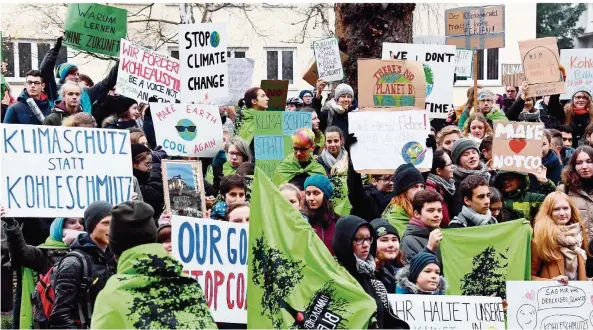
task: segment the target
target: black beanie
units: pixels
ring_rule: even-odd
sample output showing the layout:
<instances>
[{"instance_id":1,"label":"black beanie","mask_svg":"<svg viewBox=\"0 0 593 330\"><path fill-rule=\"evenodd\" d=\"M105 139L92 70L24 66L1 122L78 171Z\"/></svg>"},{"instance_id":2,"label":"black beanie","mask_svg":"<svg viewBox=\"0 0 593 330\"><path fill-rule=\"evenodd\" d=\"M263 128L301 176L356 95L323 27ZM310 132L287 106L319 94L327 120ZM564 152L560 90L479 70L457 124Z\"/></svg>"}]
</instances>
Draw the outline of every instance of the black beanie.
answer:
<instances>
[{"instance_id":1,"label":"black beanie","mask_svg":"<svg viewBox=\"0 0 593 330\"><path fill-rule=\"evenodd\" d=\"M131 98L119 95L120 96L115 96L111 101L110 107L111 106L110 112L115 113L119 116L121 116L128 111L130 107L134 104L137 104L137 101Z\"/></svg>"},{"instance_id":2,"label":"black beanie","mask_svg":"<svg viewBox=\"0 0 593 330\"><path fill-rule=\"evenodd\" d=\"M111 213L112 217L110 225L109 242L110 248L115 255L120 256L125 251L136 246L157 242L157 229L156 224L153 218L154 214L154 210L148 203L135 200L122 203L114 207Z\"/></svg>"},{"instance_id":3,"label":"black beanie","mask_svg":"<svg viewBox=\"0 0 593 330\"><path fill-rule=\"evenodd\" d=\"M90 234L92 233L98 223L103 219L111 214L112 204L105 201L95 201L89 205L85 211L83 216L85 227L86 232Z\"/></svg>"},{"instance_id":4,"label":"black beanie","mask_svg":"<svg viewBox=\"0 0 593 330\"><path fill-rule=\"evenodd\" d=\"M414 165L408 163L399 166L395 171L393 180L394 188L393 195L396 196L404 192L409 188L414 185L419 184L425 184L425 181L420 171L414 167Z\"/></svg>"},{"instance_id":5,"label":"black beanie","mask_svg":"<svg viewBox=\"0 0 593 330\"><path fill-rule=\"evenodd\" d=\"M437 265L440 267L438 260L434 254L427 252L420 252L413 257L410 261L408 278L411 283L416 283L419 275L422 271L427 265L432 263Z\"/></svg>"},{"instance_id":6,"label":"black beanie","mask_svg":"<svg viewBox=\"0 0 593 330\"><path fill-rule=\"evenodd\" d=\"M373 228L374 228L375 232L375 239L377 240L381 237L388 234L392 234L396 236L398 239L398 241L401 241L399 233L397 229L386 220L384 219L379 218L374 220L370 223Z\"/></svg>"},{"instance_id":7,"label":"black beanie","mask_svg":"<svg viewBox=\"0 0 593 330\"><path fill-rule=\"evenodd\" d=\"M131 147L132 159L133 159L138 155L144 152L149 152L150 154L151 150L149 148L142 144L132 144Z\"/></svg>"}]
</instances>

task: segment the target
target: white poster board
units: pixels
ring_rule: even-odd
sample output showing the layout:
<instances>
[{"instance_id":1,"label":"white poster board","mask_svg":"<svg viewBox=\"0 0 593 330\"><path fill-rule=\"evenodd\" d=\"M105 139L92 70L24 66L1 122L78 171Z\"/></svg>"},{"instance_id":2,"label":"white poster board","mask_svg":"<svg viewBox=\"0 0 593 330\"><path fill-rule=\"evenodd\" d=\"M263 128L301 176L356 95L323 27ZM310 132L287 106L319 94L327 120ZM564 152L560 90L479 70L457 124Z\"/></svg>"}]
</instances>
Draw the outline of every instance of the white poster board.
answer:
<instances>
[{"instance_id":1,"label":"white poster board","mask_svg":"<svg viewBox=\"0 0 593 330\"><path fill-rule=\"evenodd\" d=\"M393 59L418 61L424 64L424 68L426 79L426 98L425 107L430 113L430 118L447 118L449 110L453 108L453 90L455 67L456 47L449 45L431 45L396 43L383 43L382 56L383 60Z\"/></svg>"},{"instance_id":2,"label":"white poster board","mask_svg":"<svg viewBox=\"0 0 593 330\"><path fill-rule=\"evenodd\" d=\"M589 281L572 281L566 286L556 281L507 281L507 325L509 329L590 329L593 325L593 287Z\"/></svg>"},{"instance_id":3,"label":"white poster board","mask_svg":"<svg viewBox=\"0 0 593 330\"><path fill-rule=\"evenodd\" d=\"M198 24L179 24L179 52L181 67L181 103L201 103L207 98L211 100L215 100L227 98L229 93L229 83L227 57L228 36L225 24L215 23L202 23Z\"/></svg>"},{"instance_id":4,"label":"white poster board","mask_svg":"<svg viewBox=\"0 0 593 330\"><path fill-rule=\"evenodd\" d=\"M96 129L53 126L0 124L0 204L7 208L7 217L40 217L44 218L67 217L83 217L85 209L94 201L103 200L114 205L131 200L133 173L129 130Z\"/></svg>"},{"instance_id":5,"label":"white poster board","mask_svg":"<svg viewBox=\"0 0 593 330\"><path fill-rule=\"evenodd\" d=\"M249 229L248 224L242 224L219 221L178 216L173 216L171 222L172 226L171 231L172 255L183 264L183 269L198 281L201 286L215 322L247 324L247 288L248 250L249 246L248 235Z\"/></svg>"},{"instance_id":6,"label":"white poster board","mask_svg":"<svg viewBox=\"0 0 593 330\"><path fill-rule=\"evenodd\" d=\"M253 86L252 79L253 81L254 64L254 60L249 58L228 58L227 61L228 65L229 77L228 81L229 83L229 93L228 98L219 99L214 101L215 104L224 105L237 106L240 99L244 98L245 92Z\"/></svg>"},{"instance_id":7,"label":"white poster board","mask_svg":"<svg viewBox=\"0 0 593 330\"><path fill-rule=\"evenodd\" d=\"M338 43L338 38L334 37L315 41L313 45L317 67L318 77L328 82L339 81L343 79L344 75Z\"/></svg>"},{"instance_id":8,"label":"white poster board","mask_svg":"<svg viewBox=\"0 0 593 330\"><path fill-rule=\"evenodd\" d=\"M445 45L446 43L446 38L447 37L443 36L422 35L418 36L413 36L413 44L421 44L440 45Z\"/></svg>"},{"instance_id":9,"label":"white poster board","mask_svg":"<svg viewBox=\"0 0 593 330\"><path fill-rule=\"evenodd\" d=\"M426 140L430 132L430 124L427 112L422 110L412 110L408 111L362 111L349 113L349 132L356 135L358 142L351 147L351 155L353 164L356 171L376 170L382 170L386 173L391 173L402 164L410 163L421 169L430 169L432 165L432 149L426 147Z\"/></svg>"},{"instance_id":10,"label":"white poster board","mask_svg":"<svg viewBox=\"0 0 593 330\"><path fill-rule=\"evenodd\" d=\"M180 98L179 94L180 90L180 64L178 60L174 58L160 54L154 51L131 42L125 39L121 39L120 48L120 57L116 89L119 94L132 98L138 101L148 102L149 98L153 96L157 98L158 102L167 103L173 103Z\"/></svg>"},{"instance_id":11,"label":"white poster board","mask_svg":"<svg viewBox=\"0 0 593 330\"><path fill-rule=\"evenodd\" d=\"M456 49L455 66L455 74L459 77L472 77L473 73L472 69L473 55L473 51L471 50L460 49Z\"/></svg>"},{"instance_id":12,"label":"white poster board","mask_svg":"<svg viewBox=\"0 0 593 330\"><path fill-rule=\"evenodd\" d=\"M408 324L412 330L413 329L451 330L456 329L505 329L505 315L501 298L497 297L461 296L398 294L390 294L388 295L393 313Z\"/></svg>"},{"instance_id":13,"label":"white poster board","mask_svg":"<svg viewBox=\"0 0 593 330\"><path fill-rule=\"evenodd\" d=\"M218 106L214 105L195 104L177 103L179 104L150 103L156 138L157 145L161 145L169 156L200 157L214 157L223 147L223 142L222 123Z\"/></svg>"},{"instance_id":14,"label":"white poster board","mask_svg":"<svg viewBox=\"0 0 593 330\"><path fill-rule=\"evenodd\" d=\"M585 90L592 94L593 94L593 51L592 47L587 49L564 49L560 50L560 63L566 68L566 80L565 84L566 92L561 95L561 99L570 99L577 91Z\"/></svg>"}]
</instances>

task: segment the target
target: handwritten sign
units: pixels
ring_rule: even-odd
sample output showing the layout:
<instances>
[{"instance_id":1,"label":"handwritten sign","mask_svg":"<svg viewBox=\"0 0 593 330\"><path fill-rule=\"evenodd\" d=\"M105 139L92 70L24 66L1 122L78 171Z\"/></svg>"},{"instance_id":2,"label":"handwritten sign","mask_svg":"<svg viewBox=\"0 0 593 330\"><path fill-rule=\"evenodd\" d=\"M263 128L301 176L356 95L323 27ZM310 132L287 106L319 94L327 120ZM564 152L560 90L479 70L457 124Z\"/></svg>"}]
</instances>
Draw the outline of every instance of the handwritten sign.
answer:
<instances>
[{"instance_id":1,"label":"handwritten sign","mask_svg":"<svg viewBox=\"0 0 593 330\"><path fill-rule=\"evenodd\" d=\"M199 103L206 99L206 93L209 99L216 100L228 97L229 91L227 56L228 35L226 29L226 25L217 23L202 23L198 24L179 24L179 51L181 67L181 103Z\"/></svg>"},{"instance_id":2,"label":"handwritten sign","mask_svg":"<svg viewBox=\"0 0 593 330\"><path fill-rule=\"evenodd\" d=\"M590 329L590 322L593 322L593 306L590 301L593 294L593 288L588 281L570 281L566 287L556 281L507 281L507 298L508 304L507 311L508 329Z\"/></svg>"},{"instance_id":3,"label":"handwritten sign","mask_svg":"<svg viewBox=\"0 0 593 330\"><path fill-rule=\"evenodd\" d=\"M359 108L395 108L403 110L410 109L425 109L426 82L423 67L421 63L411 60L390 60L358 59L358 78Z\"/></svg>"},{"instance_id":4,"label":"handwritten sign","mask_svg":"<svg viewBox=\"0 0 593 330\"><path fill-rule=\"evenodd\" d=\"M499 169L508 171L531 172L538 170L542 163L541 154L541 147L543 136L544 127L543 123L512 122L504 121L494 121L493 163L494 169Z\"/></svg>"},{"instance_id":5,"label":"handwritten sign","mask_svg":"<svg viewBox=\"0 0 593 330\"><path fill-rule=\"evenodd\" d=\"M269 99L268 106L268 111L285 111L288 90L289 80L262 80L260 86L264 91Z\"/></svg>"},{"instance_id":6,"label":"handwritten sign","mask_svg":"<svg viewBox=\"0 0 593 330\"><path fill-rule=\"evenodd\" d=\"M163 180L165 203L166 209L173 215L178 215L192 217L203 217L203 214L206 209L205 196L205 191L202 173L202 165L200 161L186 161L168 160L162 159L162 166Z\"/></svg>"},{"instance_id":7,"label":"handwritten sign","mask_svg":"<svg viewBox=\"0 0 593 330\"><path fill-rule=\"evenodd\" d=\"M446 43L446 38L447 37L443 36L420 35L416 36L413 36L413 44L418 44L437 45L445 45Z\"/></svg>"},{"instance_id":8,"label":"handwritten sign","mask_svg":"<svg viewBox=\"0 0 593 330\"><path fill-rule=\"evenodd\" d=\"M530 88L534 93L536 97L539 96L561 94L565 92L564 84L559 67L560 59L557 45L557 41L555 37L549 37L525 41L519 41L519 46L525 78L529 84Z\"/></svg>"},{"instance_id":9,"label":"handwritten sign","mask_svg":"<svg viewBox=\"0 0 593 330\"><path fill-rule=\"evenodd\" d=\"M502 78L502 82L503 86L507 86L520 87L525 80L525 76L523 72L523 68L521 64L501 64Z\"/></svg>"},{"instance_id":10,"label":"handwritten sign","mask_svg":"<svg viewBox=\"0 0 593 330\"><path fill-rule=\"evenodd\" d=\"M432 329L436 330L455 329L505 329L505 315L501 297L460 296L395 294L389 294L388 297L393 313L400 319L408 323L411 329Z\"/></svg>"},{"instance_id":11,"label":"handwritten sign","mask_svg":"<svg viewBox=\"0 0 593 330\"><path fill-rule=\"evenodd\" d=\"M344 79L344 74L340 57L340 52L338 44L338 39L334 37L316 41L313 44L319 79L322 79L328 82L338 81Z\"/></svg>"},{"instance_id":12,"label":"handwritten sign","mask_svg":"<svg viewBox=\"0 0 593 330\"><path fill-rule=\"evenodd\" d=\"M455 67L453 64L455 61L456 51L455 46L420 45L399 43L383 43L382 58L386 60L392 59L397 60L411 60L423 63L426 82L426 97L425 108L430 114L431 118L447 118L449 110L454 107L453 102L453 79Z\"/></svg>"},{"instance_id":13,"label":"handwritten sign","mask_svg":"<svg viewBox=\"0 0 593 330\"><path fill-rule=\"evenodd\" d=\"M455 66L455 74L459 77L472 77L473 72L472 69L473 55L473 51L469 50L460 49L456 49Z\"/></svg>"},{"instance_id":14,"label":"handwritten sign","mask_svg":"<svg viewBox=\"0 0 593 330\"><path fill-rule=\"evenodd\" d=\"M432 149L425 146L427 138L430 132L430 125L427 112L420 110L410 111L363 111L349 113L349 132L354 133L359 141L351 147L351 155L354 168L358 172L372 170L374 174L391 173L402 164L410 163L420 169L430 169L432 165Z\"/></svg>"},{"instance_id":15,"label":"handwritten sign","mask_svg":"<svg viewBox=\"0 0 593 330\"><path fill-rule=\"evenodd\" d=\"M310 62L306 69L304 71L302 75L302 79L308 83L313 86L316 86L316 83L319 78L317 70L317 65L314 57ZM340 51L340 61L343 66L344 63L348 57L346 54Z\"/></svg>"},{"instance_id":16,"label":"handwritten sign","mask_svg":"<svg viewBox=\"0 0 593 330\"><path fill-rule=\"evenodd\" d=\"M566 92L561 95L561 99L570 99L576 92L584 90L590 92L588 93L593 94L593 49L590 48L586 49L562 49L560 54L561 64L565 67L566 73L566 79L565 84Z\"/></svg>"},{"instance_id":17,"label":"handwritten sign","mask_svg":"<svg viewBox=\"0 0 593 330\"><path fill-rule=\"evenodd\" d=\"M120 40L126 37L127 29L127 11L124 9L92 3L74 3L68 5L67 13L64 25L64 34L63 45L85 51L113 56L118 56L120 52Z\"/></svg>"},{"instance_id":18,"label":"handwritten sign","mask_svg":"<svg viewBox=\"0 0 593 330\"><path fill-rule=\"evenodd\" d=\"M237 323L247 324L247 300L248 236L249 229L248 224L241 224L179 216L172 216L171 240L173 256L183 264L184 271L196 279L204 290L205 297L215 322Z\"/></svg>"},{"instance_id":19,"label":"handwritten sign","mask_svg":"<svg viewBox=\"0 0 593 330\"><path fill-rule=\"evenodd\" d=\"M454 45L459 48L472 49L480 49L501 48L505 48L505 9L504 5L498 5L494 6L474 7L464 7L445 10L445 25L446 43L449 45Z\"/></svg>"},{"instance_id":20,"label":"handwritten sign","mask_svg":"<svg viewBox=\"0 0 593 330\"><path fill-rule=\"evenodd\" d=\"M82 217L87 206L97 200L108 201L114 205L131 199L133 175L129 131L119 130L45 126L0 124L0 199L7 210L7 217Z\"/></svg>"},{"instance_id":21,"label":"handwritten sign","mask_svg":"<svg viewBox=\"0 0 593 330\"><path fill-rule=\"evenodd\" d=\"M237 106L240 99L244 97L245 92L252 87L252 83L254 68L254 60L247 58L229 58L227 59L229 75L229 94L227 98L223 98L215 101L216 104L223 105Z\"/></svg>"},{"instance_id":22,"label":"handwritten sign","mask_svg":"<svg viewBox=\"0 0 593 330\"><path fill-rule=\"evenodd\" d=\"M119 94L138 100L148 102L149 97L155 97L162 103L174 103L179 100L180 82L180 77L179 73L180 65L179 61L174 58L160 54L154 51L131 42L125 39L121 39L120 58L116 88Z\"/></svg>"},{"instance_id":23,"label":"handwritten sign","mask_svg":"<svg viewBox=\"0 0 593 330\"><path fill-rule=\"evenodd\" d=\"M223 146L223 138L221 118L218 107L214 105L194 104L180 104L150 103L156 136L157 144L162 146L169 156L198 157L214 157Z\"/></svg>"}]
</instances>

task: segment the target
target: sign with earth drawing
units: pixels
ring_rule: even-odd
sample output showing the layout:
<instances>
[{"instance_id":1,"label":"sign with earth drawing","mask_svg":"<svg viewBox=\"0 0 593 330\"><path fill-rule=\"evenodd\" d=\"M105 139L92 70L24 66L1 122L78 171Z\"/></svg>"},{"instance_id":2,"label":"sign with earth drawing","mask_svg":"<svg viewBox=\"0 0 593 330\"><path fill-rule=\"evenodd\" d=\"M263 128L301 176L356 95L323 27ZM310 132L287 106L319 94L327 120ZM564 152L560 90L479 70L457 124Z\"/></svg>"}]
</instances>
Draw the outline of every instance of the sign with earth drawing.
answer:
<instances>
[{"instance_id":1,"label":"sign with earth drawing","mask_svg":"<svg viewBox=\"0 0 593 330\"><path fill-rule=\"evenodd\" d=\"M455 73L456 53L456 47L449 45L405 44L407 43L383 43L382 59L387 60L411 60L423 63L423 65L426 81L426 97L425 108L429 113L431 118L447 118L449 110L453 108L453 78Z\"/></svg>"}]
</instances>

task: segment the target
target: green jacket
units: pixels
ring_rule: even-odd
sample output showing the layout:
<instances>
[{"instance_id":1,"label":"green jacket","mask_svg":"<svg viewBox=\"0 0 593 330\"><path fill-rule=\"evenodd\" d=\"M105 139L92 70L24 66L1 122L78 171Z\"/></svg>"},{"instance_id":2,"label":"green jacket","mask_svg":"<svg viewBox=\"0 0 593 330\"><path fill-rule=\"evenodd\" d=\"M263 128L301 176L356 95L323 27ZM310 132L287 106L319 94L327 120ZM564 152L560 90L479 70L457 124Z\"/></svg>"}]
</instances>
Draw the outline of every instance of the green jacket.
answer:
<instances>
[{"instance_id":1,"label":"green jacket","mask_svg":"<svg viewBox=\"0 0 593 330\"><path fill-rule=\"evenodd\" d=\"M489 121L502 120L508 120L506 116L502 110L497 106L494 106L492 110L486 115L486 119L491 120ZM462 130L464 130L467 125L467 121L470 117L468 108L467 110L466 108L462 113L460 118L458 122L458 128Z\"/></svg>"},{"instance_id":2,"label":"green jacket","mask_svg":"<svg viewBox=\"0 0 593 330\"><path fill-rule=\"evenodd\" d=\"M287 183L297 175L306 173L310 176L315 174L326 175L326 172L323 166L315 160L311 154L310 159L310 163L303 169L293 153L290 153L284 160L276 169L276 171L273 180L272 180L275 185L280 185L284 183Z\"/></svg>"},{"instance_id":3,"label":"green jacket","mask_svg":"<svg viewBox=\"0 0 593 330\"><path fill-rule=\"evenodd\" d=\"M197 281L183 274L181 264L172 257L168 256L161 244L154 243L137 246L123 252L118 262L117 273L109 279L105 287L99 294L96 300L91 323L93 329L115 329L194 328L198 329L217 328L212 317L202 290Z\"/></svg>"},{"instance_id":4,"label":"green jacket","mask_svg":"<svg viewBox=\"0 0 593 330\"><path fill-rule=\"evenodd\" d=\"M256 110L249 108L242 108L237 111L238 115L236 120L234 124L233 136L238 136L244 140L249 146L254 137L255 129L255 116Z\"/></svg>"},{"instance_id":5,"label":"green jacket","mask_svg":"<svg viewBox=\"0 0 593 330\"><path fill-rule=\"evenodd\" d=\"M395 227L402 236L405 231L410 219L410 215L408 215L404 208L398 205L390 204L384 211L381 217L389 221L389 223Z\"/></svg>"},{"instance_id":6,"label":"green jacket","mask_svg":"<svg viewBox=\"0 0 593 330\"><path fill-rule=\"evenodd\" d=\"M556 185L550 180L544 184L540 184L541 190L537 192L530 192L528 189L530 180L528 175L524 175L523 181L521 183L520 187L516 191L508 193L504 191L504 183L500 174L505 172L504 171L500 171L494 185L503 193L504 197L503 208L512 214L516 214L520 213L524 218L531 221L533 220L546 196L550 193L556 191ZM507 220L516 220L514 219L504 219Z\"/></svg>"}]
</instances>

